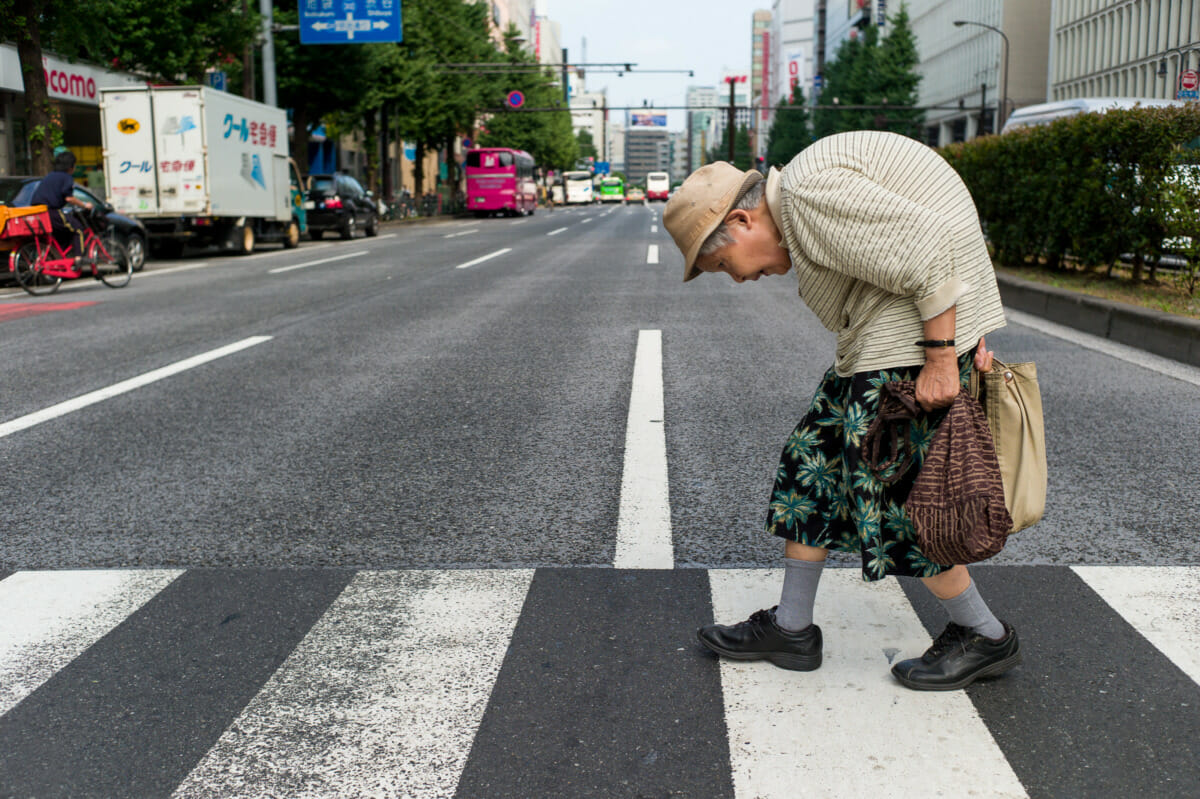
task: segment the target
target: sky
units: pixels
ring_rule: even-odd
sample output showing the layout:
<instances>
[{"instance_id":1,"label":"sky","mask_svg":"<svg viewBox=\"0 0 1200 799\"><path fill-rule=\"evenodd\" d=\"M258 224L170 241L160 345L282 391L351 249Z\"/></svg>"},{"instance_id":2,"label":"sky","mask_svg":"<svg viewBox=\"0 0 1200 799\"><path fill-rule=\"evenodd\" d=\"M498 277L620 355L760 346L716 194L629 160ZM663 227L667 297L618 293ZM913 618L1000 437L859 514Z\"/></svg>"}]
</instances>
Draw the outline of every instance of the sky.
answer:
<instances>
[{"instance_id":1,"label":"sky","mask_svg":"<svg viewBox=\"0 0 1200 799\"><path fill-rule=\"evenodd\" d=\"M771 9L771 0L538 0L538 12L560 24L562 44L568 51L568 63L583 61L582 39L586 37L586 61L591 62L632 62L642 69L691 69L695 74L632 74L593 73L586 76L587 90L608 89L609 106L642 105L644 99L660 106L684 105L688 85L716 86L723 71L750 71L752 15L756 9ZM685 111L672 111L668 113L668 129L683 130L686 126Z\"/></svg>"}]
</instances>

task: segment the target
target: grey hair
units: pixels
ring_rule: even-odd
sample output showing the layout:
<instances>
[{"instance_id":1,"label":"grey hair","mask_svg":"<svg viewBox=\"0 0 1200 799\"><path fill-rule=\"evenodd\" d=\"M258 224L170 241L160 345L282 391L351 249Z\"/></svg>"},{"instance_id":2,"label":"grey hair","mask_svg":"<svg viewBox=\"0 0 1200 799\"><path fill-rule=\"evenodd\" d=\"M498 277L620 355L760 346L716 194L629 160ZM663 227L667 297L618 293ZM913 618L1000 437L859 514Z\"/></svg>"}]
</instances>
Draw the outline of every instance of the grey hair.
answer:
<instances>
[{"instance_id":1,"label":"grey hair","mask_svg":"<svg viewBox=\"0 0 1200 799\"><path fill-rule=\"evenodd\" d=\"M726 223L722 222L705 240L697 253L697 257L708 255L728 245L736 243ZM760 205L765 197L766 181L760 180L750 187L742 197L729 210L752 210Z\"/></svg>"}]
</instances>

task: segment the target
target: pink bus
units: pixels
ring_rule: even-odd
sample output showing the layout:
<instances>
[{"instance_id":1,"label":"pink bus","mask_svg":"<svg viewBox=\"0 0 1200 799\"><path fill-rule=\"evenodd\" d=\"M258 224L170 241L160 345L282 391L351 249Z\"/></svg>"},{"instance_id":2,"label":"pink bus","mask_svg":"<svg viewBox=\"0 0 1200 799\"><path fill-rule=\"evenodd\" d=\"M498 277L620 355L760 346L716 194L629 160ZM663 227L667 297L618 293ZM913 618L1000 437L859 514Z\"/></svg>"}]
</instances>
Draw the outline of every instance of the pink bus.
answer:
<instances>
[{"instance_id":1,"label":"pink bus","mask_svg":"<svg viewBox=\"0 0 1200 799\"><path fill-rule=\"evenodd\" d=\"M469 150L466 155L467 206L477 217L494 214L533 215L537 203L537 193L534 178L535 163L532 157L524 151L506 148L479 148Z\"/></svg>"}]
</instances>

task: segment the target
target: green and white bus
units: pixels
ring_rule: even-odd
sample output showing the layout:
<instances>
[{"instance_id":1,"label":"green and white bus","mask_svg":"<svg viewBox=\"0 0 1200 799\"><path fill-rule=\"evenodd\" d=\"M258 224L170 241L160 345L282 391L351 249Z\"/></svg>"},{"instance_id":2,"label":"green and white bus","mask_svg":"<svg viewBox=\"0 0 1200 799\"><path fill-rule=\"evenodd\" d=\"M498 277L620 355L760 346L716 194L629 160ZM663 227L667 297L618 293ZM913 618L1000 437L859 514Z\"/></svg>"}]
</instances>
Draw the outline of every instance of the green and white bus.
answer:
<instances>
[{"instance_id":1,"label":"green and white bus","mask_svg":"<svg viewBox=\"0 0 1200 799\"><path fill-rule=\"evenodd\" d=\"M599 199L601 203L610 202L624 202L625 197L624 186L624 182L620 177L610 176L601 180L599 187Z\"/></svg>"}]
</instances>

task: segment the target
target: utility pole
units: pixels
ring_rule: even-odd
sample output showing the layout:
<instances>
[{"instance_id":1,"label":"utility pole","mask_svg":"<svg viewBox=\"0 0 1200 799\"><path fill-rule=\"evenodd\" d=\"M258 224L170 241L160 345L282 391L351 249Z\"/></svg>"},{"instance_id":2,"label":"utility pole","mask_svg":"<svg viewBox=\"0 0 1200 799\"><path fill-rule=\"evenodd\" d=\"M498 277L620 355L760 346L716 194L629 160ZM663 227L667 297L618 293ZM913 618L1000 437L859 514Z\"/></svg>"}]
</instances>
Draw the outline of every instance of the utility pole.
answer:
<instances>
[{"instance_id":1,"label":"utility pole","mask_svg":"<svg viewBox=\"0 0 1200 799\"><path fill-rule=\"evenodd\" d=\"M263 39L262 50L263 100L268 106L278 107L276 80L275 59L275 52L273 40L273 0L260 0L260 14L262 18L262 31Z\"/></svg>"},{"instance_id":2,"label":"utility pole","mask_svg":"<svg viewBox=\"0 0 1200 799\"><path fill-rule=\"evenodd\" d=\"M256 83L254 65L254 44L252 40L247 42L244 49L243 60L243 96L248 99L254 100ZM249 17L249 0L242 0L242 9L243 17Z\"/></svg>"},{"instance_id":3,"label":"utility pole","mask_svg":"<svg viewBox=\"0 0 1200 799\"><path fill-rule=\"evenodd\" d=\"M735 92L736 78L731 76L727 79L730 89L729 98L727 130L728 142L728 162L733 163L735 159L735 144L736 134L735 119L736 115L735 98Z\"/></svg>"},{"instance_id":4,"label":"utility pole","mask_svg":"<svg viewBox=\"0 0 1200 799\"><path fill-rule=\"evenodd\" d=\"M569 110L570 93L567 68L568 64L568 49L563 47L561 52L562 58L562 74L563 96L563 105Z\"/></svg>"},{"instance_id":5,"label":"utility pole","mask_svg":"<svg viewBox=\"0 0 1200 799\"><path fill-rule=\"evenodd\" d=\"M981 95L980 118L979 130L977 132L977 137L988 132L985 123L988 111L986 103L986 82L981 84Z\"/></svg>"},{"instance_id":6,"label":"utility pole","mask_svg":"<svg viewBox=\"0 0 1200 799\"><path fill-rule=\"evenodd\" d=\"M610 164L610 172L611 170L611 162L609 158L607 133L608 121L607 96L607 88L602 100L603 119L602 117L602 134L601 151L605 162Z\"/></svg>"}]
</instances>

